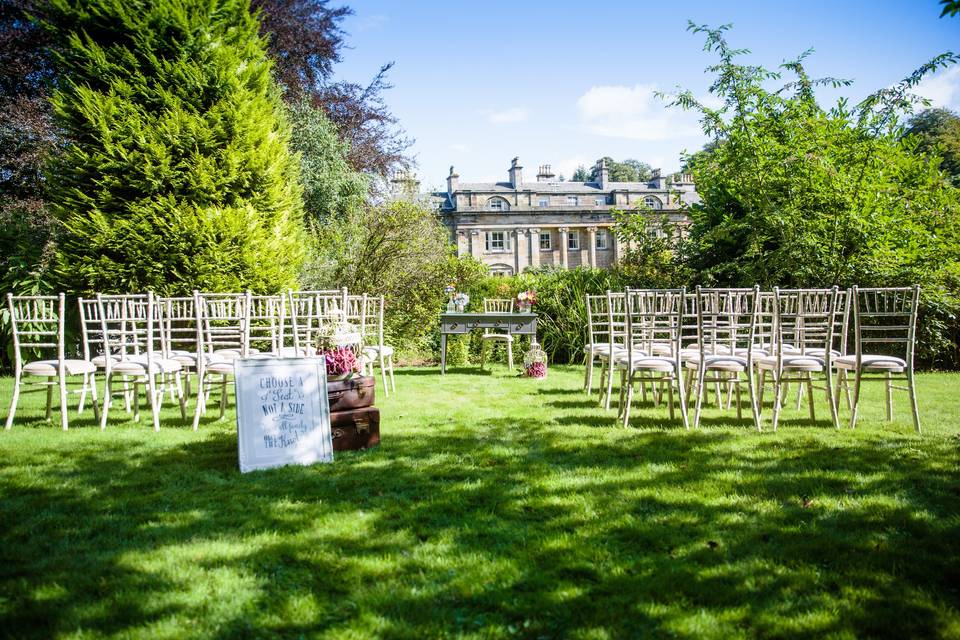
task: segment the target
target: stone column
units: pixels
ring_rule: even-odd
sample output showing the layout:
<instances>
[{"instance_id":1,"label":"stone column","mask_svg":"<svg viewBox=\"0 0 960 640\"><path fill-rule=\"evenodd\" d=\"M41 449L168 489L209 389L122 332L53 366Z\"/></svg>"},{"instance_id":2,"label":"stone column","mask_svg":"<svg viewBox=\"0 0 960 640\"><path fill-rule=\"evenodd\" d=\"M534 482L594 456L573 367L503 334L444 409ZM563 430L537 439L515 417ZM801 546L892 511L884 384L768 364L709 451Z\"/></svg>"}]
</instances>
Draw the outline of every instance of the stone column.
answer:
<instances>
[{"instance_id":1,"label":"stone column","mask_svg":"<svg viewBox=\"0 0 960 640\"><path fill-rule=\"evenodd\" d=\"M527 229L519 228L513 231L515 236L514 249L515 274L520 274L527 265Z\"/></svg>"},{"instance_id":2,"label":"stone column","mask_svg":"<svg viewBox=\"0 0 960 640\"><path fill-rule=\"evenodd\" d=\"M461 230L456 232L456 239L457 255L458 257L467 255L469 252L469 240L466 232Z\"/></svg>"},{"instance_id":3,"label":"stone column","mask_svg":"<svg viewBox=\"0 0 960 640\"><path fill-rule=\"evenodd\" d=\"M471 240L470 244L471 250L471 254L476 260L480 261L481 251L481 232L478 230L471 230L470 232Z\"/></svg>"},{"instance_id":4,"label":"stone column","mask_svg":"<svg viewBox=\"0 0 960 640\"><path fill-rule=\"evenodd\" d=\"M608 229L611 240L611 249L612 253L611 258L612 264L620 260L621 249L618 237L613 231L612 227Z\"/></svg>"},{"instance_id":5,"label":"stone column","mask_svg":"<svg viewBox=\"0 0 960 640\"><path fill-rule=\"evenodd\" d=\"M597 226L590 226L588 229L588 247L589 265L594 268L597 266L596 255L596 244Z\"/></svg>"},{"instance_id":6,"label":"stone column","mask_svg":"<svg viewBox=\"0 0 960 640\"><path fill-rule=\"evenodd\" d=\"M538 268L540 265L540 228L529 228L530 252L530 263L533 268Z\"/></svg>"},{"instance_id":7,"label":"stone column","mask_svg":"<svg viewBox=\"0 0 960 640\"><path fill-rule=\"evenodd\" d=\"M567 234L570 228L566 227L559 227L558 230L560 238L560 246L561 266L564 268L568 268L568 241Z\"/></svg>"}]
</instances>

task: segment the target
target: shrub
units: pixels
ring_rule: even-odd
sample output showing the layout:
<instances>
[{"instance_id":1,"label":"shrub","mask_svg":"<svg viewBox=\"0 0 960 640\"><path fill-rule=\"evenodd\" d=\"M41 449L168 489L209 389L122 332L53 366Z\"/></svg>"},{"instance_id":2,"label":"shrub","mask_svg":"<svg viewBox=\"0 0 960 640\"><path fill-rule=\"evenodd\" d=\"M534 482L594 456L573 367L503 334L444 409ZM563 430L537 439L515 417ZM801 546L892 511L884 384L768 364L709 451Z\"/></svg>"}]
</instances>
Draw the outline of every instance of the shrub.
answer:
<instances>
[{"instance_id":1,"label":"shrub","mask_svg":"<svg viewBox=\"0 0 960 640\"><path fill-rule=\"evenodd\" d=\"M215 0L203 4L163 0L147 3L125 3L106 0L51 0L48 25L62 49L57 58L62 75L52 99L57 122L71 143L47 172L54 210L63 222L65 232L58 253L58 269L68 287L78 291L153 291L176 295L193 289L275 291L294 284L304 252L301 192L296 158L289 151L289 130L256 21L245 0Z\"/></svg>"}]
</instances>

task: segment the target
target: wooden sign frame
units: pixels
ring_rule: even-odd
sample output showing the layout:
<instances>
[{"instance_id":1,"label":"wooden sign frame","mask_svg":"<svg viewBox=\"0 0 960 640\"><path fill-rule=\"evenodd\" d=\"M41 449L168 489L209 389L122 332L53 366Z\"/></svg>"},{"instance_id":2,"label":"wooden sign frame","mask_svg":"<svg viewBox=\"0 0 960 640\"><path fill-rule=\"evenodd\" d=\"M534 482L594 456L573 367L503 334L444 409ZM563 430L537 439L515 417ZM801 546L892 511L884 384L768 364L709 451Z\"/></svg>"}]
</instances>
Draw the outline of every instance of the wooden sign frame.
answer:
<instances>
[{"instance_id":1,"label":"wooden sign frame","mask_svg":"<svg viewBox=\"0 0 960 640\"><path fill-rule=\"evenodd\" d=\"M304 465L333 461L333 446L327 390L325 359L321 358L248 358L235 360L235 381L239 466L242 473L256 470L295 464Z\"/></svg>"}]
</instances>

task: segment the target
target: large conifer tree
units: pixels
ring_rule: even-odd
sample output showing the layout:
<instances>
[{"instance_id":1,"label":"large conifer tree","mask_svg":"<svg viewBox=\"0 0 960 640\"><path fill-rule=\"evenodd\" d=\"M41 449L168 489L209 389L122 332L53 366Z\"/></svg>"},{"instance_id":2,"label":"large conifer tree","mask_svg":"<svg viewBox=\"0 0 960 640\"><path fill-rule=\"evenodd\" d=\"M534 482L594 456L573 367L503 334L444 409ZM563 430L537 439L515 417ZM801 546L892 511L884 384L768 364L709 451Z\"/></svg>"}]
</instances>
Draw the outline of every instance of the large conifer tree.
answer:
<instances>
[{"instance_id":1,"label":"large conifer tree","mask_svg":"<svg viewBox=\"0 0 960 640\"><path fill-rule=\"evenodd\" d=\"M193 289L274 291L293 284L304 253L303 217L297 158L288 150L289 132L255 17L249 11L249 0L53 0L48 25L61 45L62 83L52 98L57 120L73 143L49 173L54 206L66 229L58 263L65 280L80 291L156 291L164 294L183 293Z\"/></svg>"}]
</instances>

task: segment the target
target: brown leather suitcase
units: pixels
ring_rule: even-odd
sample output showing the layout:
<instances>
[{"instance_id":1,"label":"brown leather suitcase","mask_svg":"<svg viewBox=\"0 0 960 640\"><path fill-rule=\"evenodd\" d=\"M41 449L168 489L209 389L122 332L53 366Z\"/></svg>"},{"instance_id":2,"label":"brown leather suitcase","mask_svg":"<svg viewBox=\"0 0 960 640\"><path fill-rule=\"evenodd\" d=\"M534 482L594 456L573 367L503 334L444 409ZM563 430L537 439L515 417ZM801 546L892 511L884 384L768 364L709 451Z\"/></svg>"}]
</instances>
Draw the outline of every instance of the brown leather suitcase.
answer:
<instances>
[{"instance_id":1,"label":"brown leather suitcase","mask_svg":"<svg viewBox=\"0 0 960 640\"><path fill-rule=\"evenodd\" d=\"M369 448L378 445L380 441L380 413L378 408L371 407L331 413L331 425L334 451L356 450Z\"/></svg>"},{"instance_id":2,"label":"brown leather suitcase","mask_svg":"<svg viewBox=\"0 0 960 640\"><path fill-rule=\"evenodd\" d=\"M371 376L355 376L346 380L340 380L328 381L327 388L329 403L329 409L331 413L364 408L373 405L374 401L375 378Z\"/></svg>"}]
</instances>

